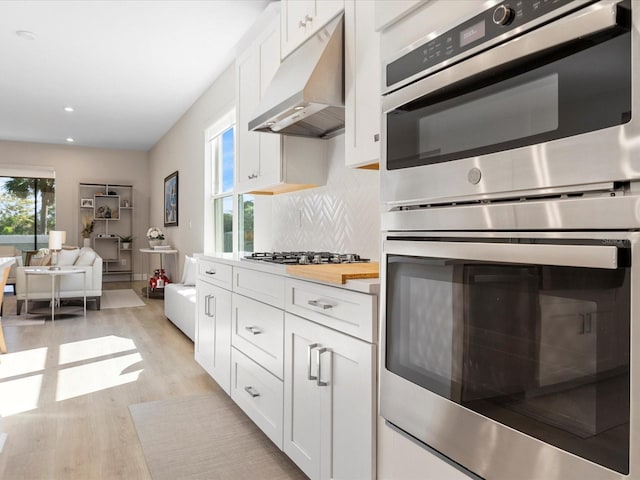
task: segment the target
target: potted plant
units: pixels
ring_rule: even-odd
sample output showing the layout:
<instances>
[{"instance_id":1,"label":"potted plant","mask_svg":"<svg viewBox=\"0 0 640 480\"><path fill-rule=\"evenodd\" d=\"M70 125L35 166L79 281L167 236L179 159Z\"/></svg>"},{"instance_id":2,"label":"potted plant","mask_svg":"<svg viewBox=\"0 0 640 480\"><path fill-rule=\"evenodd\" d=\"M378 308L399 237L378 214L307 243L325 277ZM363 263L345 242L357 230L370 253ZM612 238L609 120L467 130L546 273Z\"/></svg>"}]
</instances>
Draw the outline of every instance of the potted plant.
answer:
<instances>
[{"instance_id":1,"label":"potted plant","mask_svg":"<svg viewBox=\"0 0 640 480\"><path fill-rule=\"evenodd\" d=\"M94 221L91 215L84 215L82 219L82 227L81 234L83 238L83 246L90 246L90 240L89 240L94 228Z\"/></svg>"},{"instance_id":2,"label":"potted plant","mask_svg":"<svg viewBox=\"0 0 640 480\"><path fill-rule=\"evenodd\" d=\"M127 250L131 248L131 244L133 240L133 236L129 235L125 235L123 236L119 236L121 244L122 249L123 249Z\"/></svg>"}]
</instances>

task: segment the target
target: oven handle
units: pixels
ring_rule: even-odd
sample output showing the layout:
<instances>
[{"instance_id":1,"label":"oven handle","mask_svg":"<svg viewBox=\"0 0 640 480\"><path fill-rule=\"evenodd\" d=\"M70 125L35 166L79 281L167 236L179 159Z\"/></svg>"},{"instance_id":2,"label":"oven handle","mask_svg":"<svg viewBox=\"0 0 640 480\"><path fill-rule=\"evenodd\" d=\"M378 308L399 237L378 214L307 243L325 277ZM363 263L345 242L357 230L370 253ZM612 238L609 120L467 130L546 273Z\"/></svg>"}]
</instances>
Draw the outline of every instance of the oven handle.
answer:
<instances>
[{"instance_id":1,"label":"oven handle","mask_svg":"<svg viewBox=\"0 0 640 480\"><path fill-rule=\"evenodd\" d=\"M618 265L618 252L616 246L527 244L491 243L410 241L386 240L383 247L384 253L408 256L501 262L512 263L610 269L616 269Z\"/></svg>"},{"instance_id":2,"label":"oven handle","mask_svg":"<svg viewBox=\"0 0 640 480\"><path fill-rule=\"evenodd\" d=\"M383 97L383 112L387 113L412 101L426 96L444 87L482 72L504 64L522 57L524 52L531 54L555 47L572 40L598 32L617 25L617 5L621 0L612 0L602 3L598 3L578 12L553 22L545 27L539 28L480 54L426 77L395 92Z\"/></svg>"}]
</instances>

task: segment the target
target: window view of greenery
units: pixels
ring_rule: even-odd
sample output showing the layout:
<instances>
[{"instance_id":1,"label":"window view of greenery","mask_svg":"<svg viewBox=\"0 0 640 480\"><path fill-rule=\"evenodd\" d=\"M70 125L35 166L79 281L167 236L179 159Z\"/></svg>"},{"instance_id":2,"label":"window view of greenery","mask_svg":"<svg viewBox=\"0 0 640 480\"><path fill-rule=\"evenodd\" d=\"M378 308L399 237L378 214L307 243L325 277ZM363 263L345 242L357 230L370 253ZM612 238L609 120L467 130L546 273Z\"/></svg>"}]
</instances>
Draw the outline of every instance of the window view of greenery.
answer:
<instances>
[{"instance_id":1,"label":"window view of greenery","mask_svg":"<svg viewBox=\"0 0 640 480\"><path fill-rule=\"evenodd\" d=\"M232 252L234 245L234 215L238 215L238 250L243 251L253 251L253 214L254 200L251 195L236 195L233 190L234 182L235 150L235 126L230 126L211 139L210 144L213 166L212 170L213 174L212 182L214 226L215 232L215 250L219 252Z\"/></svg>"},{"instance_id":2,"label":"window view of greenery","mask_svg":"<svg viewBox=\"0 0 640 480\"><path fill-rule=\"evenodd\" d=\"M254 197L251 195L244 194L246 195L239 195L239 250L246 252L254 252Z\"/></svg>"},{"instance_id":3,"label":"window view of greenery","mask_svg":"<svg viewBox=\"0 0 640 480\"><path fill-rule=\"evenodd\" d=\"M47 178L0 177L0 245L13 245L22 250L34 250L47 246L47 232L55 228L55 180Z\"/></svg>"}]
</instances>

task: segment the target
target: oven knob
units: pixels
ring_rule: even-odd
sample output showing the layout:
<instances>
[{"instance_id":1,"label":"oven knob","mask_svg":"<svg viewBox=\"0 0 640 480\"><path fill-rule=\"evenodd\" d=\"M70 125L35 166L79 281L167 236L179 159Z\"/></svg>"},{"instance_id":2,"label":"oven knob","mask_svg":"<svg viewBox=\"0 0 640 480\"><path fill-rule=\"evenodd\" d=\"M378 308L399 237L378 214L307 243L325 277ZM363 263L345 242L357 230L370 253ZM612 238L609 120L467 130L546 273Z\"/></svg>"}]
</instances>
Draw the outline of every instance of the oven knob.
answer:
<instances>
[{"instance_id":1,"label":"oven knob","mask_svg":"<svg viewBox=\"0 0 640 480\"><path fill-rule=\"evenodd\" d=\"M494 10L493 15L493 22L498 25L506 25L510 24L514 17L514 10L507 5L500 5Z\"/></svg>"},{"instance_id":2,"label":"oven knob","mask_svg":"<svg viewBox=\"0 0 640 480\"><path fill-rule=\"evenodd\" d=\"M469 182L475 185L479 183L481 179L482 175L482 173L480 169L474 167L468 171L467 177Z\"/></svg>"}]
</instances>

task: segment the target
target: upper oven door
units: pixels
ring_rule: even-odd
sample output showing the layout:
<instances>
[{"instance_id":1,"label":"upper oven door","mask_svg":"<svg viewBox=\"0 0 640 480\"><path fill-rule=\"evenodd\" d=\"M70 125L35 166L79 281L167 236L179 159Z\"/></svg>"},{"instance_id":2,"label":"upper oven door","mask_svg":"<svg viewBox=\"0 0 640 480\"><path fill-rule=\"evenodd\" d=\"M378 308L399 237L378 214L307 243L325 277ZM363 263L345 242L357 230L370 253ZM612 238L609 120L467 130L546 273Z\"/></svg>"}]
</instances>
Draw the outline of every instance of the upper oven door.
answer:
<instances>
[{"instance_id":1,"label":"upper oven door","mask_svg":"<svg viewBox=\"0 0 640 480\"><path fill-rule=\"evenodd\" d=\"M631 52L639 46L636 22L630 28L631 18L638 19L640 8L630 12L630 2L601 1L591 5L388 94L383 101L383 132L384 136L382 198L390 206L510 197L533 191L545 193L578 185L620 181L640 177L640 128L632 116L638 97L632 86L632 72L640 67Z\"/></svg>"}]
</instances>

